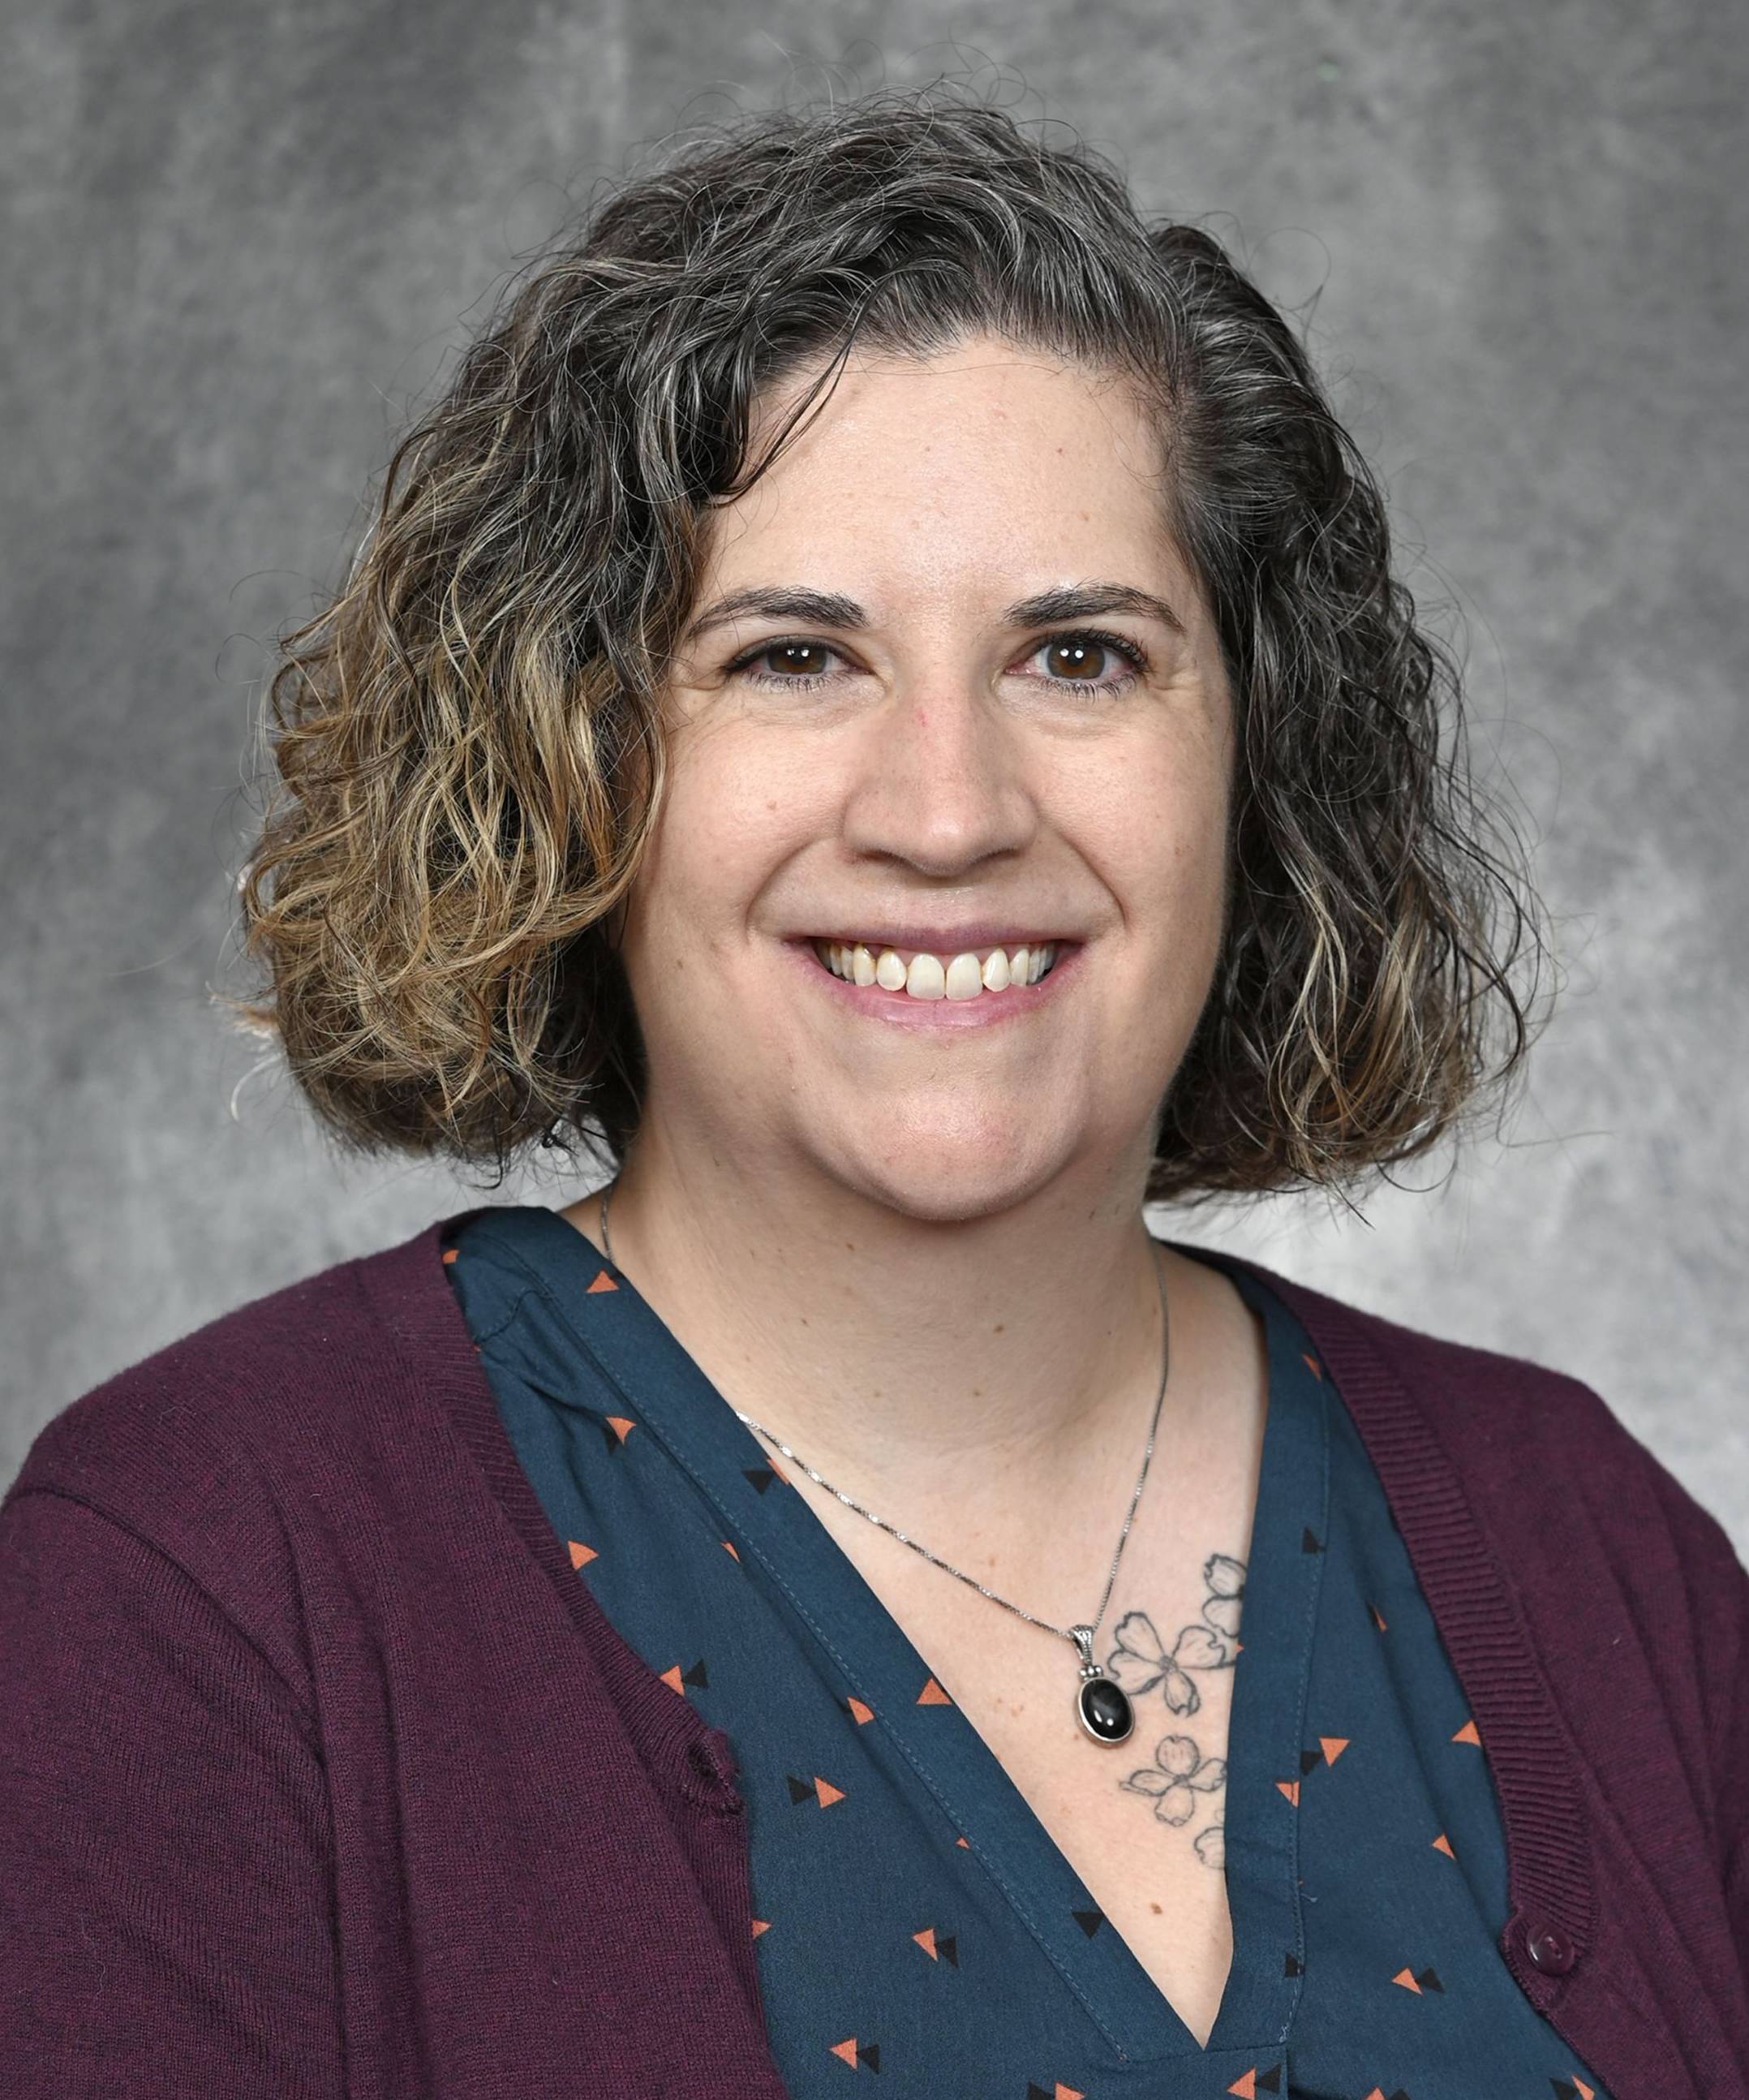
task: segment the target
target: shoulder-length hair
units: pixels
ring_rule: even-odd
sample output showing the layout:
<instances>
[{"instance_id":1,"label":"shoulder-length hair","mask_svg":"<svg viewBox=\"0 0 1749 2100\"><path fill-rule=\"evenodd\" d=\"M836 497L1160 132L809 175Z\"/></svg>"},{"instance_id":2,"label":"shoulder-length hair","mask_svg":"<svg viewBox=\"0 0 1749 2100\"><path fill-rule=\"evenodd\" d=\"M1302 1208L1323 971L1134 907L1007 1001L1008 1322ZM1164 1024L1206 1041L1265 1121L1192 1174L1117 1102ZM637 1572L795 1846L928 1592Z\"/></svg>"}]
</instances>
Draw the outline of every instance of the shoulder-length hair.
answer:
<instances>
[{"instance_id":1,"label":"shoulder-length hair","mask_svg":"<svg viewBox=\"0 0 1749 2100\"><path fill-rule=\"evenodd\" d=\"M640 1120L646 1068L610 924L652 829L665 776L661 688L699 578L712 507L750 486L830 385L852 345L922 357L983 331L1129 377L1157 417L1166 467L1161 518L1211 604L1238 714L1227 924L1207 1004L1162 1104L1148 1200L1328 1185L1424 1152L1519 1065L1531 1035L1513 970L1540 910L1502 824L1469 781L1456 668L1394 576L1383 499L1287 321L1204 230L1140 218L1118 173L1085 145L1039 143L1000 109L924 91L886 90L825 110L757 112L625 184L510 285L439 398L395 448L363 552L326 610L285 637L269 698L280 783L240 885L245 952L267 968L262 997L226 1002L256 1031L277 1037L297 1083L343 1147L497 1162L536 1139L620 1158ZM769 388L814 375L763 458L748 457L755 409Z\"/></svg>"}]
</instances>

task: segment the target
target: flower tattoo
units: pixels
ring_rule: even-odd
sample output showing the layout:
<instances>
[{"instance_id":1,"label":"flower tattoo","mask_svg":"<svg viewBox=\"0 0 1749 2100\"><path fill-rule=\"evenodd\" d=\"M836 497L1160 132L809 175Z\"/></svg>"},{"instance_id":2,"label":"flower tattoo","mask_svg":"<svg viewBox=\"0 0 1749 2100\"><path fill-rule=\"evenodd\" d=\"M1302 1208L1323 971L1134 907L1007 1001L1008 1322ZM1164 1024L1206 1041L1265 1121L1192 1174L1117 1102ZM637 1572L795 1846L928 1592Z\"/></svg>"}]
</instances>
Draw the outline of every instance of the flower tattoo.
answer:
<instances>
[{"instance_id":1,"label":"flower tattoo","mask_svg":"<svg viewBox=\"0 0 1749 2100\"><path fill-rule=\"evenodd\" d=\"M1225 1785L1227 1767L1224 1759L1202 1758L1192 1738L1176 1734L1164 1736L1156 1745L1154 1764L1138 1769L1120 1785L1126 1790L1153 1798L1155 1817L1165 1824L1178 1827L1188 1821L1196 1810L1198 1795L1215 1792Z\"/></svg>"},{"instance_id":2,"label":"flower tattoo","mask_svg":"<svg viewBox=\"0 0 1749 2100\"><path fill-rule=\"evenodd\" d=\"M1107 1674L1132 1698L1159 1685L1166 1706L1174 1714L1186 1717L1199 1710L1201 1696L1187 1671L1231 1667L1236 1658L1245 1579L1245 1564L1231 1556L1214 1553L1204 1564L1206 1593L1200 1621L1183 1627L1170 1652L1148 1615L1134 1609L1121 1617L1113 1630L1116 1643L1104 1666Z\"/></svg>"}]
</instances>

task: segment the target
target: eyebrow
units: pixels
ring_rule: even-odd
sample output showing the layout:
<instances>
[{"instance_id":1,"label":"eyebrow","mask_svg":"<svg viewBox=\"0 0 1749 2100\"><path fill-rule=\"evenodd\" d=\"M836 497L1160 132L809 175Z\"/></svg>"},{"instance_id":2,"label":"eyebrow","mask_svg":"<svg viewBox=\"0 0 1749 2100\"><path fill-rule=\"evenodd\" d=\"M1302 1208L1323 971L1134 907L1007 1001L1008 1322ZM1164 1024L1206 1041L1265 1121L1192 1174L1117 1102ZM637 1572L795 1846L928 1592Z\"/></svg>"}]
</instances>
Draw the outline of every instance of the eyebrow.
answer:
<instances>
[{"instance_id":1,"label":"eyebrow","mask_svg":"<svg viewBox=\"0 0 1749 2100\"><path fill-rule=\"evenodd\" d=\"M871 624L865 609L849 597L799 587L751 586L728 593L705 609L688 625L682 644L690 644L716 627L750 615L791 620L854 632ZM1027 629L1111 613L1126 613L1153 619L1182 635L1185 624L1165 601L1134 586L1112 581L1095 580L1077 585L1055 587L1016 602L1006 609L1006 624Z\"/></svg>"}]
</instances>

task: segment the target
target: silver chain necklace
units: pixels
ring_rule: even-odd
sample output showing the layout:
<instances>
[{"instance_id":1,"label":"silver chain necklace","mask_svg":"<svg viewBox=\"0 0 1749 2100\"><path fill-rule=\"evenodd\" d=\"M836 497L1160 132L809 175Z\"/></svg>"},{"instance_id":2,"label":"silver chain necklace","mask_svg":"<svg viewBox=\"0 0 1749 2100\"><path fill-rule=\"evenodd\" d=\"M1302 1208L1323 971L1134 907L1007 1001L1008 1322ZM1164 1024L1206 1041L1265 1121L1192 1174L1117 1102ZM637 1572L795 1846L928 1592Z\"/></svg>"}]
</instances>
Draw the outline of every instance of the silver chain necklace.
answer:
<instances>
[{"instance_id":1,"label":"silver chain necklace","mask_svg":"<svg viewBox=\"0 0 1749 2100\"><path fill-rule=\"evenodd\" d=\"M939 1567L1021 1619L1072 1642L1077 1652L1079 1681L1074 1708L1083 1730L1095 1740L1105 1744L1121 1743L1133 1731L1134 1718L1131 1701L1121 1687L1100 1670L1093 1657L1093 1639L1109 1600L1121 1557L1146 1479L1167 1384L1170 1361L1170 1319L1164 1270L1157 1242L1153 1248L1162 1326L1162 1355L1160 1381L1141 1466L1095 1621L1064 1628L1055 1626L1002 1598L833 1485L771 1432L740 1409L733 1410L739 1421L762 1437L844 1505L860 1514ZM601 1228L603 1253L615 1267L607 1215L614 1183L601 1192Z\"/></svg>"}]
</instances>

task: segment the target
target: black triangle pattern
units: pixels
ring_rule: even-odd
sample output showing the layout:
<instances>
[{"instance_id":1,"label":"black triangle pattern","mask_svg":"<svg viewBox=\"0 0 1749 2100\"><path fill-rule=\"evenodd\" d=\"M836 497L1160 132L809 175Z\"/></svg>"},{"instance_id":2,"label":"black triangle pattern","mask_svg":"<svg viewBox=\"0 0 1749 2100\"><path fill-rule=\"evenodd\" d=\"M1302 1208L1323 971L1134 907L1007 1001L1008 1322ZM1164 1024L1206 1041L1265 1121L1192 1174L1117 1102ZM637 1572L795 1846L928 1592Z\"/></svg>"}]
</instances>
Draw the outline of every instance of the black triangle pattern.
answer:
<instances>
[{"instance_id":1,"label":"black triangle pattern","mask_svg":"<svg viewBox=\"0 0 1749 2100\"><path fill-rule=\"evenodd\" d=\"M1285 1954L1284 1974L1285 1978L1296 1978L1304 1974L1304 1965L1292 1952Z\"/></svg>"},{"instance_id":2,"label":"black triangle pattern","mask_svg":"<svg viewBox=\"0 0 1749 2100\"><path fill-rule=\"evenodd\" d=\"M689 1669L681 1673L681 1683L691 1687L709 1688L704 1660L701 1658Z\"/></svg>"},{"instance_id":3,"label":"black triangle pattern","mask_svg":"<svg viewBox=\"0 0 1749 2100\"><path fill-rule=\"evenodd\" d=\"M1324 1549L1322 1544L1310 1528L1306 1526L1302 1533L1302 1551L1309 1554L1320 1554Z\"/></svg>"},{"instance_id":4,"label":"black triangle pattern","mask_svg":"<svg viewBox=\"0 0 1749 2100\"><path fill-rule=\"evenodd\" d=\"M1254 2089L1258 2092L1280 2093L1282 2067L1278 2062L1266 2073L1259 2073L1254 2081Z\"/></svg>"},{"instance_id":5,"label":"black triangle pattern","mask_svg":"<svg viewBox=\"0 0 1749 2100\"><path fill-rule=\"evenodd\" d=\"M761 1467L743 1469L744 1476L760 1494L763 1495L775 1480L778 1477L773 1469Z\"/></svg>"},{"instance_id":6,"label":"black triangle pattern","mask_svg":"<svg viewBox=\"0 0 1749 2100\"><path fill-rule=\"evenodd\" d=\"M1088 1938L1092 1938L1104 1921L1104 1914L1096 1908L1088 1910L1075 1910L1073 1914Z\"/></svg>"}]
</instances>

